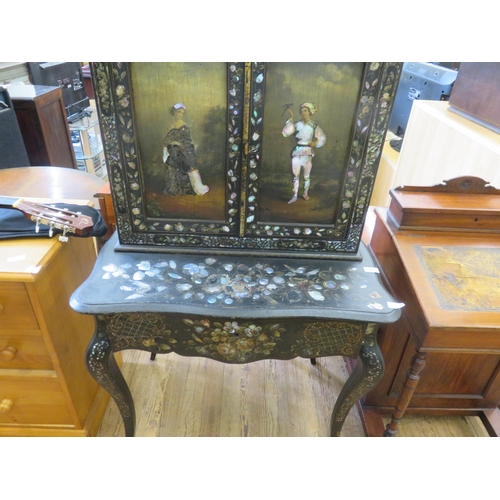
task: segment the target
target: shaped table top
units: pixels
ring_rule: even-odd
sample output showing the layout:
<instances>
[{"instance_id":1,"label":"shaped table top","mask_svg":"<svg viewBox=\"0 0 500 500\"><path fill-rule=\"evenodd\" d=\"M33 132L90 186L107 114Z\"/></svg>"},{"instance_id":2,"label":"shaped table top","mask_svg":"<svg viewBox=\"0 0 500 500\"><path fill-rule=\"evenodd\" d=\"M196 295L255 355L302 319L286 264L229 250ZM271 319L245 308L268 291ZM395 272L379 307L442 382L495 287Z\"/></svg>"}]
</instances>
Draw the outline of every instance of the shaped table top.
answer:
<instances>
[{"instance_id":1,"label":"shaped table top","mask_svg":"<svg viewBox=\"0 0 500 500\"><path fill-rule=\"evenodd\" d=\"M116 232L102 249L91 276L76 290L71 299L71 305L77 312L90 314L132 312L165 312L237 317L310 317L344 319L390 323L399 319L401 307L382 285L375 263L364 245L359 249L362 260L322 259L294 257L281 258L264 256L216 255L201 251L197 254L134 252L114 251L118 240Z\"/></svg>"}]
</instances>

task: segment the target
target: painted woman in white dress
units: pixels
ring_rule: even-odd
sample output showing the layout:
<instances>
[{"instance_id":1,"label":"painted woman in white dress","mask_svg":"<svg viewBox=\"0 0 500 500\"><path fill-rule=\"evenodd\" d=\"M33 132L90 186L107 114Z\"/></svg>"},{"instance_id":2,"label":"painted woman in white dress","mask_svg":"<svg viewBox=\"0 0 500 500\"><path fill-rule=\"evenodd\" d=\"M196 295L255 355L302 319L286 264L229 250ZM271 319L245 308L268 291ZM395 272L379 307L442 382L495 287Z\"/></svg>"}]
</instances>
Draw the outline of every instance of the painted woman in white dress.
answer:
<instances>
[{"instance_id":1,"label":"painted woman in white dress","mask_svg":"<svg viewBox=\"0 0 500 500\"><path fill-rule=\"evenodd\" d=\"M310 118L317 112L317 105L307 102L300 104L299 111L302 120L294 123L293 118L293 112L289 107L288 110L290 117L286 122L282 131L283 137L288 137L294 134L297 144L291 153L292 163L293 185L293 195L288 204L296 202L298 196L300 177L301 171L304 179L304 184L303 199L309 200L309 190L311 181L310 176L312 168L312 159L314 156L314 148L320 148L326 143L326 137L320 126Z\"/></svg>"},{"instance_id":2,"label":"painted woman in white dress","mask_svg":"<svg viewBox=\"0 0 500 500\"><path fill-rule=\"evenodd\" d=\"M195 148L192 141L190 129L183 119L186 112L186 107L182 102L172 105L171 112L174 118L173 122L165 135L163 149L163 161L166 168L166 186L163 193L171 196L188 195L204 195L209 191L209 187L203 184L198 170L196 167L196 161Z\"/></svg>"}]
</instances>

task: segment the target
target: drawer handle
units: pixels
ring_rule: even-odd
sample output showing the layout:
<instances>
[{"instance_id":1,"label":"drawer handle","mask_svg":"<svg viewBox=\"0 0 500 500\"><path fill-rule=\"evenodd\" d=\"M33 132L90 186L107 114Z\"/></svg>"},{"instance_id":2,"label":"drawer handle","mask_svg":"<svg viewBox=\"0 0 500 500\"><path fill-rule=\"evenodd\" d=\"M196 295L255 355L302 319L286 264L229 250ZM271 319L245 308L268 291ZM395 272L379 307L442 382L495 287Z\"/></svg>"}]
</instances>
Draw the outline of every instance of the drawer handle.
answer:
<instances>
[{"instance_id":1,"label":"drawer handle","mask_svg":"<svg viewBox=\"0 0 500 500\"><path fill-rule=\"evenodd\" d=\"M4 414L8 413L11 409L13 405L13 401L9 399L3 399L0 403L0 414Z\"/></svg>"},{"instance_id":2,"label":"drawer handle","mask_svg":"<svg viewBox=\"0 0 500 500\"><path fill-rule=\"evenodd\" d=\"M15 347L7 345L4 349L0 350L0 359L3 361L8 362L12 361L16 357L17 351Z\"/></svg>"}]
</instances>

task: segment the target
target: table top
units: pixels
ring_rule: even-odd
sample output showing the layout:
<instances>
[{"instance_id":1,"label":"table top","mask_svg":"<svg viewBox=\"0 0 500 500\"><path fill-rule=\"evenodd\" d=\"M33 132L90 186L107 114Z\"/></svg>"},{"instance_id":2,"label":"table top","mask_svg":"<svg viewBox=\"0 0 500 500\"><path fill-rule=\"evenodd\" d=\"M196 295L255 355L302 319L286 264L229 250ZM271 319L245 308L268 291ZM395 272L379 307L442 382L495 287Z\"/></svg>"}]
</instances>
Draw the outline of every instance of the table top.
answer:
<instances>
[{"instance_id":1,"label":"table top","mask_svg":"<svg viewBox=\"0 0 500 500\"><path fill-rule=\"evenodd\" d=\"M70 168L46 166L28 167L0 169L0 195L36 198L47 198L55 201L73 199L92 200L95 193L106 184L103 180L89 173Z\"/></svg>"},{"instance_id":2,"label":"table top","mask_svg":"<svg viewBox=\"0 0 500 500\"><path fill-rule=\"evenodd\" d=\"M114 251L118 240L116 232L102 249L92 275L72 296L71 305L77 312L90 314L129 312L170 312L246 318L303 317L332 318L388 323L398 320L401 307L382 285L373 260L364 245L361 249L362 261L336 259L284 258L260 256L189 254Z\"/></svg>"}]
</instances>

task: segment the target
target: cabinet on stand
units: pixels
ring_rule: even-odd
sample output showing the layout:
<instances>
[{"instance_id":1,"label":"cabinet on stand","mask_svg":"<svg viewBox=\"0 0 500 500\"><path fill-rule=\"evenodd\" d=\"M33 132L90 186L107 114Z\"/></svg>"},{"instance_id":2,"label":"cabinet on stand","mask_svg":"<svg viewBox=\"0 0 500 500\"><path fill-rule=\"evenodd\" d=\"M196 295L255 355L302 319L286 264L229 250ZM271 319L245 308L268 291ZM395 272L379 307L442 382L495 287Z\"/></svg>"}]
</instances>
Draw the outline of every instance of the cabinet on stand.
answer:
<instances>
[{"instance_id":1,"label":"cabinet on stand","mask_svg":"<svg viewBox=\"0 0 500 500\"><path fill-rule=\"evenodd\" d=\"M384 368L375 339L378 325L396 321L401 314L391 296L381 286L372 260L360 241L401 63L162 63L91 63L92 77L101 124L117 232L113 234L101 252L92 275L72 295L71 304L75 311L95 317L96 331L88 347L86 361L90 374L114 397L123 418L126 436L135 434L134 404L129 388L116 366L114 355L124 349L142 349L154 354L174 352L187 356L203 356L225 363L244 363L268 359L314 358L335 355L359 356L360 368L346 383L333 409L330 435L339 435L349 408L378 381ZM302 91L316 87L317 80L331 79L332 69L346 76L345 84L338 87L332 82L319 93ZM343 121L328 110L342 108ZM305 94L322 102L302 102ZM283 77L289 83L283 96ZM105 191L96 196L106 203Z\"/></svg>"}]
</instances>

